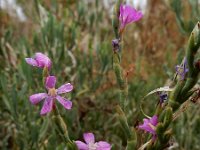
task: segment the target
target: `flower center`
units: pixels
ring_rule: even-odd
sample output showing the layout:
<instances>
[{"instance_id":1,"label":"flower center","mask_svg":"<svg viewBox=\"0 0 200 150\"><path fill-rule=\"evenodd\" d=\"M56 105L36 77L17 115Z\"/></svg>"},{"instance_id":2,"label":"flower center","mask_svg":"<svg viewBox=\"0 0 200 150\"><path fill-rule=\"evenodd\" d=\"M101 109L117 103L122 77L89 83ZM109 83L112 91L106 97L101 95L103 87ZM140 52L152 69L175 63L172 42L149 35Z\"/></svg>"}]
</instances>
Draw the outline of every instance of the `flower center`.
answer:
<instances>
[{"instance_id":1,"label":"flower center","mask_svg":"<svg viewBox=\"0 0 200 150\"><path fill-rule=\"evenodd\" d=\"M96 150L98 145L96 144L98 143L89 143L88 146L89 150Z\"/></svg>"},{"instance_id":2,"label":"flower center","mask_svg":"<svg viewBox=\"0 0 200 150\"><path fill-rule=\"evenodd\" d=\"M147 124L155 131L156 129L156 127L150 123Z\"/></svg>"},{"instance_id":3,"label":"flower center","mask_svg":"<svg viewBox=\"0 0 200 150\"><path fill-rule=\"evenodd\" d=\"M48 92L49 95L52 96L56 96L57 94L57 90L54 88L50 88Z\"/></svg>"},{"instance_id":4,"label":"flower center","mask_svg":"<svg viewBox=\"0 0 200 150\"><path fill-rule=\"evenodd\" d=\"M179 67L178 70L179 74L183 74L184 72L184 71L183 67Z\"/></svg>"}]
</instances>

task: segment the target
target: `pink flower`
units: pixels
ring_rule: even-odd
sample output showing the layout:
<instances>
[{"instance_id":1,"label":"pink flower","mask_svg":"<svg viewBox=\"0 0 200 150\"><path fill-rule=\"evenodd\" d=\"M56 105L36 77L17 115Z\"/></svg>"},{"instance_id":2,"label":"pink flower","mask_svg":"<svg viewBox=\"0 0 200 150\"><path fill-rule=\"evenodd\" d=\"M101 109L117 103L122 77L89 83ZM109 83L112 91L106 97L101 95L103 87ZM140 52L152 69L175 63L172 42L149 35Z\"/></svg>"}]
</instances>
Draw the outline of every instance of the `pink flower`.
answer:
<instances>
[{"instance_id":1,"label":"pink flower","mask_svg":"<svg viewBox=\"0 0 200 150\"><path fill-rule=\"evenodd\" d=\"M43 106L40 112L41 115L44 115L50 112L52 109L54 102L55 99L67 109L71 109L72 105L72 102L60 96L60 94L64 93L68 93L68 92L72 91L73 87L70 83L65 84L61 86L57 89L55 89L56 79L56 77L54 76L48 76L46 79L46 87L48 91L48 93L38 93L30 96L30 102L35 105L39 103L41 100L45 99L44 102Z\"/></svg>"},{"instance_id":2,"label":"pink flower","mask_svg":"<svg viewBox=\"0 0 200 150\"><path fill-rule=\"evenodd\" d=\"M141 125L139 125L139 128L148 132L152 134L153 135L153 139L155 139L156 135L156 130L155 132L156 126L158 123L158 118L155 114L152 118L148 119L143 119L143 122L145 122Z\"/></svg>"},{"instance_id":3,"label":"pink flower","mask_svg":"<svg viewBox=\"0 0 200 150\"><path fill-rule=\"evenodd\" d=\"M51 60L45 55L39 52L37 53L36 53L34 58L25 58L26 62L31 65L34 66L41 68L47 67L50 71L51 65Z\"/></svg>"},{"instance_id":4,"label":"pink flower","mask_svg":"<svg viewBox=\"0 0 200 150\"><path fill-rule=\"evenodd\" d=\"M84 133L84 135L83 136L86 143L85 143L81 141L75 141L76 144L79 150L109 150L111 149L111 145L108 143L104 141L95 142L94 134L92 133Z\"/></svg>"},{"instance_id":5,"label":"pink flower","mask_svg":"<svg viewBox=\"0 0 200 150\"><path fill-rule=\"evenodd\" d=\"M120 8L120 13L119 17L120 23L120 31L123 31L126 25L130 23L135 22L141 19L143 16L142 12L140 11L135 10L133 7L126 5L122 5L121 3Z\"/></svg>"}]
</instances>

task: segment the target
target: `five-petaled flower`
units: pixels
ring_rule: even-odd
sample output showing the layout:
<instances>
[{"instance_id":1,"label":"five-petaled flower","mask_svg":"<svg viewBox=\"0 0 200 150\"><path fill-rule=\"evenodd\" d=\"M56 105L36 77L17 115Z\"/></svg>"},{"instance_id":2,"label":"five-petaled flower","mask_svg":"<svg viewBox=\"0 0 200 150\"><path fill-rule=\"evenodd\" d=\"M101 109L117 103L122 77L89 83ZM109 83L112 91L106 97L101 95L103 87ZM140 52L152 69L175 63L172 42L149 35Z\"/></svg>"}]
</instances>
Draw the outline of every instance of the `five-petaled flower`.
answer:
<instances>
[{"instance_id":1,"label":"five-petaled flower","mask_svg":"<svg viewBox=\"0 0 200 150\"><path fill-rule=\"evenodd\" d=\"M140 127L139 128L146 131L147 132L151 133L153 136L153 141L156 137L156 133L155 128L156 130L156 126L158 123L158 117L155 115L149 119L143 119L143 124L138 126Z\"/></svg>"},{"instance_id":2,"label":"five-petaled flower","mask_svg":"<svg viewBox=\"0 0 200 150\"><path fill-rule=\"evenodd\" d=\"M142 12L140 11L135 10L134 8L128 5L122 5L121 3L120 8L120 13L119 17L120 23L120 32L124 32L123 31L126 25L130 23L135 22L141 19L143 16Z\"/></svg>"},{"instance_id":3,"label":"five-petaled flower","mask_svg":"<svg viewBox=\"0 0 200 150\"><path fill-rule=\"evenodd\" d=\"M111 149L111 145L108 143L104 141L95 142L95 138L93 133L84 133L84 135L83 136L86 143L85 143L81 141L75 141L76 144L79 150L109 150Z\"/></svg>"},{"instance_id":4,"label":"five-petaled flower","mask_svg":"<svg viewBox=\"0 0 200 150\"><path fill-rule=\"evenodd\" d=\"M38 93L30 96L30 102L35 105L36 104L37 104L43 99L45 99L44 102L43 106L40 113L42 115L44 115L50 112L52 109L54 102L55 99L67 109L71 109L72 105L72 102L68 100L63 97L60 96L60 94L65 93L72 91L73 87L70 83L65 84L61 86L57 89L55 89L56 79L56 77L54 76L48 76L46 79L46 87L48 91L48 93Z\"/></svg>"},{"instance_id":5,"label":"five-petaled flower","mask_svg":"<svg viewBox=\"0 0 200 150\"><path fill-rule=\"evenodd\" d=\"M186 73L190 70L187 68L187 60L188 59L184 58L183 63L182 65L178 65L174 68L176 68L176 71L180 80L184 80L185 78Z\"/></svg>"},{"instance_id":6,"label":"five-petaled flower","mask_svg":"<svg viewBox=\"0 0 200 150\"><path fill-rule=\"evenodd\" d=\"M52 62L51 64L51 61L47 56L42 53L38 52L39 53L36 53L34 58L25 58L26 62L31 65L34 66L41 68L42 68L46 67L50 70Z\"/></svg>"}]
</instances>

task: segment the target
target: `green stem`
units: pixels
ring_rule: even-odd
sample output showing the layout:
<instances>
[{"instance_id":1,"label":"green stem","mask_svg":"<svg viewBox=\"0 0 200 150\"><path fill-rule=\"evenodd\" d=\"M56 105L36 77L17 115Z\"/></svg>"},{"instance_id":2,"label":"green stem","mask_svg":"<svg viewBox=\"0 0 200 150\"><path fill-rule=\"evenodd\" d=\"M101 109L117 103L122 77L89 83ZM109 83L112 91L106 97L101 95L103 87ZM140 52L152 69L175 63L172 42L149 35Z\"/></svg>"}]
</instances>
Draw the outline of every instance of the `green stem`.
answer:
<instances>
[{"instance_id":1,"label":"green stem","mask_svg":"<svg viewBox=\"0 0 200 150\"><path fill-rule=\"evenodd\" d=\"M62 139L66 142L67 148L69 148L69 150L76 150L77 148L74 142L70 140L68 133L67 126L64 121L62 117L61 117L59 112L56 106L53 107L55 107L53 111L52 121L56 129L56 130Z\"/></svg>"},{"instance_id":2,"label":"green stem","mask_svg":"<svg viewBox=\"0 0 200 150\"><path fill-rule=\"evenodd\" d=\"M160 123L157 125L156 130L156 134L157 132L158 139L153 147L155 148L153 149L162 149L167 145L172 134L172 133L171 129L167 129L171 123L173 118L172 115L174 111L175 111L192 95L193 91L191 91L191 90L196 83L198 79L199 68L196 68L194 64L195 55L200 46L200 23L198 22L196 26L194 28L190 36L186 52L186 58L189 71L187 75L187 76L186 80L179 80L176 85L173 92L170 95L168 105L164 113L164 120L162 119Z\"/></svg>"},{"instance_id":3,"label":"green stem","mask_svg":"<svg viewBox=\"0 0 200 150\"><path fill-rule=\"evenodd\" d=\"M118 41L120 43L116 43L118 44L117 49L114 46L113 49L113 68L115 73L116 79L120 89L120 105L124 111L125 104L128 96L128 88L127 83L123 75L123 70L121 66L121 51L122 49L120 40L121 38L121 34L119 32L120 24L119 20L120 10L120 4L124 1L120 0L117 0L116 4L115 5L113 13L113 17L112 24L115 35L115 37Z\"/></svg>"},{"instance_id":4,"label":"green stem","mask_svg":"<svg viewBox=\"0 0 200 150\"><path fill-rule=\"evenodd\" d=\"M47 67L44 67L43 70L43 83L45 87L46 78L49 76L49 71Z\"/></svg>"},{"instance_id":5,"label":"green stem","mask_svg":"<svg viewBox=\"0 0 200 150\"><path fill-rule=\"evenodd\" d=\"M124 109L125 111L125 106L128 96L128 87L127 82L123 74L123 70L121 66L121 41L121 34L119 30L120 26L119 18L120 12L120 4L121 4L123 0L117 0L115 5L113 13L113 17L112 24L115 35L116 41L117 41L116 46L113 46L113 67L118 85L120 90L120 106L117 106L117 112L119 116L118 117L119 120L123 130L126 135L127 139L127 148L125 149L130 150L135 149L136 145L136 140L135 129L131 130L128 124L127 119L123 111Z\"/></svg>"},{"instance_id":6,"label":"green stem","mask_svg":"<svg viewBox=\"0 0 200 150\"><path fill-rule=\"evenodd\" d=\"M173 110L177 110L180 106L180 105L186 101L188 97L186 96L191 89L193 88L196 83L198 79L199 68L196 68L194 64L195 57L196 53L200 46L200 23L198 22L191 33L188 43L187 49L186 52L186 57L188 68L189 69L186 81L178 81L178 82L175 88L174 92L172 92L170 96L169 105L172 106Z\"/></svg>"},{"instance_id":7,"label":"green stem","mask_svg":"<svg viewBox=\"0 0 200 150\"><path fill-rule=\"evenodd\" d=\"M70 140L68 133L67 126L64 121L62 117L60 115L59 111L56 106L57 105L53 105L54 108L53 111L52 121L54 125L56 128L57 133L59 134L62 139L66 142L66 145L69 150L77 150L77 148L74 142ZM46 79L49 75L49 71L47 67L44 67L43 72L43 83L45 86Z\"/></svg>"}]
</instances>

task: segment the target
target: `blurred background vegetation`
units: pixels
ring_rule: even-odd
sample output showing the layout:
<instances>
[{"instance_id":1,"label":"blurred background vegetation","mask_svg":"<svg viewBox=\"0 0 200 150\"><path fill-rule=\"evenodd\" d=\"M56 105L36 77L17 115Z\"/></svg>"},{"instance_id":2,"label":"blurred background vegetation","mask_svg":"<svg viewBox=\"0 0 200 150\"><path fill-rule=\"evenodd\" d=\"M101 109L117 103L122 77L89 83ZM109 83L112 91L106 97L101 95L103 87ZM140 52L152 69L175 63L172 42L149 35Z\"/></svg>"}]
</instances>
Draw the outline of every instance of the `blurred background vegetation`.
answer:
<instances>
[{"instance_id":1,"label":"blurred background vegetation","mask_svg":"<svg viewBox=\"0 0 200 150\"><path fill-rule=\"evenodd\" d=\"M126 144L124 140L124 135L117 119L114 107L118 102L119 91L115 79L112 68L112 51L111 42L114 36L111 23L113 0L36 0L32 1L22 0L0 0L0 7L0 115L0 149L62 149L66 146L55 132L49 117L41 117L39 114L41 104L36 107L31 105L28 98L32 94L44 91L42 84L42 70L31 67L25 63L24 58L33 56L35 52L42 52L48 55L53 62L52 74L56 75L58 80L57 87L66 82L71 82L75 87L71 95L67 95L73 100L73 110L67 111L58 104L61 114L68 126L70 137L74 140L81 139L84 132L94 132L97 140L105 140L113 144L113 149L123 149ZM124 48L123 53L122 64L124 71L127 75L129 86L129 100L126 106L126 113L130 125L135 126L144 118L140 110L141 98L154 89L165 85L173 78L174 66L182 60L188 37L191 31L198 20L200 20L199 0L144 0L140 2L147 5L134 5L138 9L142 9L144 16L141 21L128 26L124 34L123 44ZM200 146L199 142L200 136L200 110L198 105L192 106L177 119L174 126L174 136L172 142L175 143L174 149L187 150L199 150ZM152 116L159 97L155 95L147 99L142 105L145 113ZM128 3L133 3L129 0Z\"/></svg>"}]
</instances>

